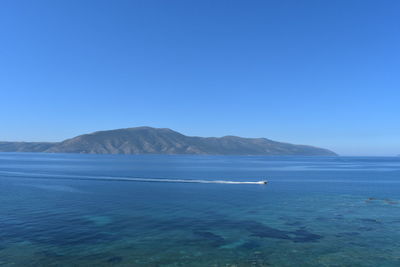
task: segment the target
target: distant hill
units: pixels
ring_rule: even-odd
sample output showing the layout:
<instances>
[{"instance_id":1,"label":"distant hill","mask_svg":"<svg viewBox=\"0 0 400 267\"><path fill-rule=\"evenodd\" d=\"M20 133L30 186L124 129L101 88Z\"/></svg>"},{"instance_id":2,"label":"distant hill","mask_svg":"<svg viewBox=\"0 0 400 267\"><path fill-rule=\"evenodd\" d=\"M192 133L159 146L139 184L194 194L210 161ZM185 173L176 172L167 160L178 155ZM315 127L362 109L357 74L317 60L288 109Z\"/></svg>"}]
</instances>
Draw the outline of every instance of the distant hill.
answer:
<instances>
[{"instance_id":1,"label":"distant hill","mask_svg":"<svg viewBox=\"0 0 400 267\"><path fill-rule=\"evenodd\" d=\"M291 155L314 156L335 156L336 154L330 150L304 145L296 145L274 141L264 138L245 138L233 136L215 137L199 137L187 136L167 128L136 127L132 128L102 131L82 135L56 143L24 142L0 142L0 152L36 152L59 153L79 153L102 154L194 154L217 155Z\"/></svg>"},{"instance_id":2,"label":"distant hill","mask_svg":"<svg viewBox=\"0 0 400 267\"><path fill-rule=\"evenodd\" d=\"M45 151L56 144L58 143L38 142L0 142L0 152L43 152Z\"/></svg>"}]
</instances>

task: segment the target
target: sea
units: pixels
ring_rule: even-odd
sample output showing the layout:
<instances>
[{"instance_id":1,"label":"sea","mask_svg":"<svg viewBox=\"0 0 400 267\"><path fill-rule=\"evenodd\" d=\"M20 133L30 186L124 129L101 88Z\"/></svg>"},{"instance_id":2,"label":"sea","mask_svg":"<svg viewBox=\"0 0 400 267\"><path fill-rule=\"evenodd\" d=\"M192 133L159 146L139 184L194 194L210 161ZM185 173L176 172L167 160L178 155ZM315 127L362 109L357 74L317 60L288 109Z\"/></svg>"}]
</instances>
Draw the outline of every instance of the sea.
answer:
<instances>
[{"instance_id":1,"label":"sea","mask_svg":"<svg viewBox=\"0 0 400 267\"><path fill-rule=\"evenodd\" d=\"M400 266L400 157L304 157L158 155L104 155L25 153L0 153L0 266L231 266ZM267 180L268 184L248 184L240 182L254 182Z\"/></svg>"}]
</instances>

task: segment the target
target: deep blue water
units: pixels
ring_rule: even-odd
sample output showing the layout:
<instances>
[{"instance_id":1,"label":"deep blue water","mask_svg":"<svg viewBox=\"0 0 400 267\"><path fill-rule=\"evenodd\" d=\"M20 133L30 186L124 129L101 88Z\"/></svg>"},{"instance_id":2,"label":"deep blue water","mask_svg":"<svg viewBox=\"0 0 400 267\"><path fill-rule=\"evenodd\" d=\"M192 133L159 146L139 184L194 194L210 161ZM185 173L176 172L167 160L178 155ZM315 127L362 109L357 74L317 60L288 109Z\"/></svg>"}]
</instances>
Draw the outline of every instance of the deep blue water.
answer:
<instances>
[{"instance_id":1,"label":"deep blue water","mask_svg":"<svg viewBox=\"0 0 400 267\"><path fill-rule=\"evenodd\" d=\"M400 157L254 157L224 156L147 156L0 153L0 265L9 266L400 266ZM139 182L98 180L95 177L129 177L247 181L270 180L268 185Z\"/></svg>"}]
</instances>

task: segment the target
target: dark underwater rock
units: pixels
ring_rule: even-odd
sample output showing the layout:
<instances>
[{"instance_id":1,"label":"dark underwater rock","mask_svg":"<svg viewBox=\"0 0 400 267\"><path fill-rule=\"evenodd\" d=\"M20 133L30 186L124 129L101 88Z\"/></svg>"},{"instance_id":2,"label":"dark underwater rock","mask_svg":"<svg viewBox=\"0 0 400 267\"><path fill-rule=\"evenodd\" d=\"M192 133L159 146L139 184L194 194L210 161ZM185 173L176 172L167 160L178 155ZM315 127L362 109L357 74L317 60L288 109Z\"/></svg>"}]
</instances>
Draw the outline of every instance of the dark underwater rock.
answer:
<instances>
[{"instance_id":1,"label":"dark underwater rock","mask_svg":"<svg viewBox=\"0 0 400 267\"><path fill-rule=\"evenodd\" d=\"M341 232L343 233L339 233L334 236L338 237L349 237L358 236L361 234L358 232Z\"/></svg>"},{"instance_id":2,"label":"dark underwater rock","mask_svg":"<svg viewBox=\"0 0 400 267\"><path fill-rule=\"evenodd\" d=\"M263 224L259 223L255 221L244 221L240 223L247 231L251 232L253 236L255 236L265 238L265 237L269 238L286 239L290 239L290 237L288 236L286 231L281 231L281 230L266 226Z\"/></svg>"},{"instance_id":3,"label":"dark underwater rock","mask_svg":"<svg viewBox=\"0 0 400 267\"><path fill-rule=\"evenodd\" d=\"M216 246L220 246L224 244L225 243L225 239L222 237L211 232L205 231L194 231L193 233L197 236L201 237L209 241Z\"/></svg>"},{"instance_id":4,"label":"dark underwater rock","mask_svg":"<svg viewBox=\"0 0 400 267\"><path fill-rule=\"evenodd\" d=\"M255 236L265 238L287 239L291 239L288 234L288 232L283 231L269 227L265 227L262 229L251 230L252 235Z\"/></svg>"},{"instance_id":5,"label":"dark underwater rock","mask_svg":"<svg viewBox=\"0 0 400 267\"><path fill-rule=\"evenodd\" d=\"M302 222L298 221L293 221L289 222L286 222L285 225L292 226L299 226L303 225Z\"/></svg>"},{"instance_id":6,"label":"dark underwater rock","mask_svg":"<svg viewBox=\"0 0 400 267\"><path fill-rule=\"evenodd\" d=\"M245 224L246 230L252 233L253 236L264 238L287 239L296 242L314 242L322 238L322 235L314 234L308 231L303 228L301 228L295 231L285 231L273 228L257 222L251 221L246 221Z\"/></svg>"},{"instance_id":7,"label":"dark underwater rock","mask_svg":"<svg viewBox=\"0 0 400 267\"><path fill-rule=\"evenodd\" d=\"M108 263L110 263L114 264L122 262L123 258L119 256L114 256L108 259L107 260Z\"/></svg>"},{"instance_id":8,"label":"dark underwater rock","mask_svg":"<svg viewBox=\"0 0 400 267\"><path fill-rule=\"evenodd\" d=\"M399 202L388 199L386 199L384 200L386 204L388 204L392 205L399 204L397 203Z\"/></svg>"},{"instance_id":9,"label":"dark underwater rock","mask_svg":"<svg viewBox=\"0 0 400 267\"><path fill-rule=\"evenodd\" d=\"M363 231L371 231L376 230L374 228L370 227L361 227L357 228L358 230Z\"/></svg>"},{"instance_id":10,"label":"dark underwater rock","mask_svg":"<svg viewBox=\"0 0 400 267\"><path fill-rule=\"evenodd\" d=\"M362 222L368 224L381 224L383 223L375 219L365 218L360 218L362 219L358 219Z\"/></svg>"},{"instance_id":11,"label":"dark underwater rock","mask_svg":"<svg viewBox=\"0 0 400 267\"><path fill-rule=\"evenodd\" d=\"M322 236L317 234L314 234L304 229L300 229L290 233L296 236L295 237L291 239L295 242L314 242L322 238Z\"/></svg>"},{"instance_id":12,"label":"dark underwater rock","mask_svg":"<svg viewBox=\"0 0 400 267\"><path fill-rule=\"evenodd\" d=\"M246 242L241 245L240 247L246 249L251 249L249 250L257 248L261 246L260 243L253 240L250 240Z\"/></svg>"}]
</instances>

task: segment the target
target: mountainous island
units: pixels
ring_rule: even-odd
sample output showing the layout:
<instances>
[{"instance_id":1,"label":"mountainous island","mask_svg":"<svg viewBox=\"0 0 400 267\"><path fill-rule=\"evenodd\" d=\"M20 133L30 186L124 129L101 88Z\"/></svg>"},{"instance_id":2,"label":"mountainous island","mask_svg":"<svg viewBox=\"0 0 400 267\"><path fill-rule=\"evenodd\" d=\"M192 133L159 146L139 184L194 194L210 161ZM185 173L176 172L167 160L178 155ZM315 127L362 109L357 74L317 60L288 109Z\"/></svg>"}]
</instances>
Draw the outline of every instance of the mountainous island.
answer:
<instances>
[{"instance_id":1,"label":"mountainous island","mask_svg":"<svg viewBox=\"0 0 400 267\"><path fill-rule=\"evenodd\" d=\"M136 127L131 128L102 131L82 135L59 142L0 142L0 152L35 152L58 153L79 153L102 154L192 154L215 155L290 155L313 156L335 156L335 153L326 149L305 145L296 145L274 141L264 138L244 138L235 136L213 137L205 137L187 136L167 128Z\"/></svg>"}]
</instances>

